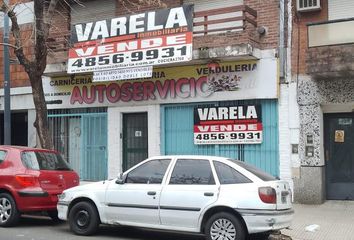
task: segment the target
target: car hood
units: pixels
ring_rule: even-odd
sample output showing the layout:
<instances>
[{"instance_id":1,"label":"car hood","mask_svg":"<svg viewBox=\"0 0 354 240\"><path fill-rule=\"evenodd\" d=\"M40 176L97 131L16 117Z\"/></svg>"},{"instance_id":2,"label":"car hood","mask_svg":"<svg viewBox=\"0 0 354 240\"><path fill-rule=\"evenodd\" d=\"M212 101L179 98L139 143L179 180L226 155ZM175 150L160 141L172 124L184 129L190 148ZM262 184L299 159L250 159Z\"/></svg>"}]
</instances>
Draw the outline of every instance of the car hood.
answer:
<instances>
[{"instance_id":1,"label":"car hood","mask_svg":"<svg viewBox=\"0 0 354 240\"><path fill-rule=\"evenodd\" d=\"M64 191L68 193L71 192L90 191L94 191L106 189L109 184L115 180L104 180L106 181L102 181L91 183L85 184L70 188L66 190Z\"/></svg>"}]
</instances>

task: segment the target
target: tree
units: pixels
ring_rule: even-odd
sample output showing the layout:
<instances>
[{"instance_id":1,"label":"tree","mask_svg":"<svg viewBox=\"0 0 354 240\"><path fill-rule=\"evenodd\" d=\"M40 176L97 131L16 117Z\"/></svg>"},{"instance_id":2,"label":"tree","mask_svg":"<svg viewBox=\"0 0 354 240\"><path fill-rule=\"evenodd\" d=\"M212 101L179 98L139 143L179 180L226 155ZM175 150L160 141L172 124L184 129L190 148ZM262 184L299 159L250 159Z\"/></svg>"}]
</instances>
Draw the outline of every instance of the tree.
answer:
<instances>
[{"instance_id":1,"label":"tree","mask_svg":"<svg viewBox=\"0 0 354 240\"><path fill-rule=\"evenodd\" d=\"M41 147L49 149L53 149L54 147L48 125L47 108L45 100L42 82L42 76L46 67L48 50L47 43L50 29L52 25L53 17L56 12L56 8L59 2L70 6L70 3L66 0L34 0L34 13L35 19L33 31L33 40L32 45L34 52L33 56L25 55L23 41L15 10L15 8L5 3L4 0L0 0L0 10L9 16L12 24L11 30L15 43L12 47L17 58L27 74L32 88L33 98L36 114L36 119L34 123L40 142ZM131 6L139 10L139 6L144 5L159 7L164 7L165 5L159 0L118 0L127 9ZM78 0L73 0L72 3L81 4Z\"/></svg>"}]
</instances>

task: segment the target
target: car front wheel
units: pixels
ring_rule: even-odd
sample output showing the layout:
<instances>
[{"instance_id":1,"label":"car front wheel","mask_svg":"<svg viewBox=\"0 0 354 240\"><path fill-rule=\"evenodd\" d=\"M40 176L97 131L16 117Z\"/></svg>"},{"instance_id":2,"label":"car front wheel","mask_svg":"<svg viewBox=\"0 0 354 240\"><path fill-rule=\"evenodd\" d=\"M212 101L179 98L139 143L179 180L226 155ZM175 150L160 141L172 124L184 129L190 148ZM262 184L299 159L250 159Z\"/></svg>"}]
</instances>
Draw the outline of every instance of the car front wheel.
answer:
<instances>
[{"instance_id":1,"label":"car front wheel","mask_svg":"<svg viewBox=\"0 0 354 240\"><path fill-rule=\"evenodd\" d=\"M0 226L3 227L7 227L12 226L16 224L20 218L20 214L18 210L15 202L13 198L10 194L5 193L1 193L0 196Z\"/></svg>"},{"instance_id":2,"label":"car front wheel","mask_svg":"<svg viewBox=\"0 0 354 240\"><path fill-rule=\"evenodd\" d=\"M222 212L212 215L206 224L205 231L208 240L244 240L245 238L246 233L244 228L242 224L238 218L231 214L226 212Z\"/></svg>"},{"instance_id":3,"label":"car front wheel","mask_svg":"<svg viewBox=\"0 0 354 240\"><path fill-rule=\"evenodd\" d=\"M78 235L82 235L86 236L94 234L97 230L99 225L99 216L96 208L92 203L88 202L80 202L76 204L75 204L70 211L69 216L69 221L70 227L73 232Z\"/></svg>"}]
</instances>

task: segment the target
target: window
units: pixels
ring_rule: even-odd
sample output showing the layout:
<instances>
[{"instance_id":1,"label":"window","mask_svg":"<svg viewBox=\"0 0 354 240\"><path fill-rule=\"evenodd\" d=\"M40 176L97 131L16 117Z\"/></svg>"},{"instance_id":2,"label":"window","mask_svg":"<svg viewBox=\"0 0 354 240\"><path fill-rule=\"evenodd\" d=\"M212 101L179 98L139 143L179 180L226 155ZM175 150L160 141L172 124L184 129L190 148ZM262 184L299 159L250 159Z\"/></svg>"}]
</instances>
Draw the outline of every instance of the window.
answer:
<instances>
[{"instance_id":1,"label":"window","mask_svg":"<svg viewBox=\"0 0 354 240\"><path fill-rule=\"evenodd\" d=\"M126 183L147 184L161 184L166 171L170 161L169 159L162 159L160 160L153 160L149 161L129 172L126 179Z\"/></svg>"},{"instance_id":2,"label":"window","mask_svg":"<svg viewBox=\"0 0 354 240\"><path fill-rule=\"evenodd\" d=\"M214 161L214 166L220 182L220 184L235 184L246 183L250 183L253 182L246 177L233 168L225 164L220 162Z\"/></svg>"},{"instance_id":3,"label":"window","mask_svg":"<svg viewBox=\"0 0 354 240\"><path fill-rule=\"evenodd\" d=\"M1 163L5 160L6 152L7 151L0 151L0 163Z\"/></svg>"},{"instance_id":4,"label":"window","mask_svg":"<svg viewBox=\"0 0 354 240\"><path fill-rule=\"evenodd\" d=\"M42 152L28 151L24 151L21 156L21 160L24 166L29 169L38 170L71 170L71 169L68 164L63 159L60 154L58 154L51 152Z\"/></svg>"},{"instance_id":5,"label":"window","mask_svg":"<svg viewBox=\"0 0 354 240\"><path fill-rule=\"evenodd\" d=\"M210 185L215 184L215 182L211 168L208 160L193 160L185 159L183 160L177 160L176 164L173 171L170 181L170 184L189 184L198 185L196 184Z\"/></svg>"},{"instance_id":6,"label":"window","mask_svg":"<svg viewBox=\"0 0 354 240\"><path fill-rule=\"evenodd\" d=\"M240 166L244 168L248 171L250 172L259 178L264 181L272 181L277 180L277 178L253 166L240 161L234 160L229 159L229 161L235 163Z\"/></svg>"}]
</instances>

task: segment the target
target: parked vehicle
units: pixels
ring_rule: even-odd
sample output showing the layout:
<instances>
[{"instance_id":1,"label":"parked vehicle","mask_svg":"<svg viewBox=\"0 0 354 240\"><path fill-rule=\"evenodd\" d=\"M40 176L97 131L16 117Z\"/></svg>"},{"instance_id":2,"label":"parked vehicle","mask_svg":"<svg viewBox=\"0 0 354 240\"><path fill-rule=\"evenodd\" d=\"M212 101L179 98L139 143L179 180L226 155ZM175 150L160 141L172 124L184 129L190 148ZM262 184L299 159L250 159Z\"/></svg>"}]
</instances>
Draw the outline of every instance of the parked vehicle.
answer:
<instances>
[{"instance_id":1,"label":"parked vehicle","mask_svg":"<svg viewBox=\"0 0 354 240\"><path fill-rule=\"evenodd\" d=\"M76 187L66 190L59 196L58 209L58 215L60 219L69 221L70 228L76 235L90 235L96 232L100 223L104 224L133 226L158 229L199 233L205 233L208 239L244 240L248 234L266 232L289 227L293 214L291 199L291 192L288 182L280 180L243 162L220 157L204 156L161 156L147 159L114 179Z\"/></svg>"},{"instance_id":2,"label":"parked vehicle","mask_svg":"<svg viewBox=\"0 0 354 240\"><path fill-rule=\"evenodd\" d=\"M59 153L53 150L48 150L16 146L0 146L0 226L5 227L15 225L18 221L23 213L39 212L46 211L53 220L58 220L57 209L58 195L62 193L65 189L79 185L79 178L77 173L71 169L67 162L65 162Z\"/></svg>"}]
</instances>

